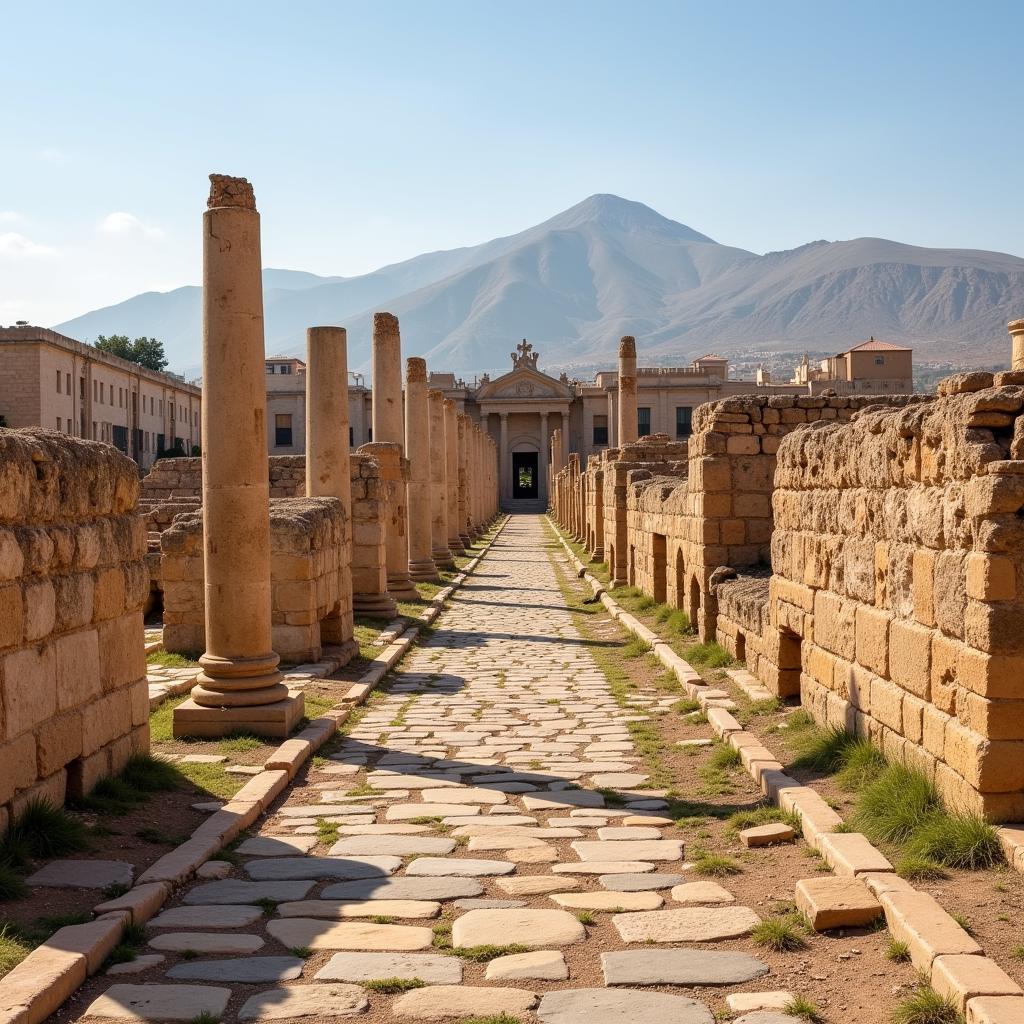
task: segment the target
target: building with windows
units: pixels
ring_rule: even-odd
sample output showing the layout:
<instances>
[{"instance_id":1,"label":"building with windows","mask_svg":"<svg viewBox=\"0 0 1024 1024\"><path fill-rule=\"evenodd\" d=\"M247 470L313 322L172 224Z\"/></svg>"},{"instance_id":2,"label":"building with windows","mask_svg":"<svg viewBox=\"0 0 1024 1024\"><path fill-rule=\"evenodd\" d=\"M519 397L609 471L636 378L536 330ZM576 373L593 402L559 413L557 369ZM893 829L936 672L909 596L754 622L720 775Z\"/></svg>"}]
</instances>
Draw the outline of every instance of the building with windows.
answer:
<instances>
[{"instance_id":1,"label":"building with windows","mask_svg":"<svg viewBox=\"0 0 1024 1024\"><path fill-rule=\"evenodd\" d=\"M200 443L201 388L174 374L151 370L45 328L29 326L0 328L0 415L7 427L39 426L88 439L108 442L135 460L143 471L148 470L161 452L191 454Z\"/></svg>"},{"instance_id":2,"label":"building with windows","mask_svg":"<svg viewBox=\"0 0 1024 1024\"><path fill-rule=\"evenodd\" d=\"M604 448L617 445L618 371L600 371L591 382L547 375L538 367L539 355L525 338L511 354L511 371L497 377L483 376L470 384L450 373L430 373L428 386L456 402L457 408L489 432L499 446L502 506L509 510L544 507L548 499L545 467L551 434L557 428L568 438L567 453L579 453L582 462ZM776 383L760 372L756 380L731 379L728 358L710 353L681 368L641 367L637 370L638 436L661 432L681 441L691 436L693 409L700 404L740 394L819 395L830 388L838 393L907 393L912 391L912 351L871 339L810 369L805 358L791 381ZM268 440L270 454L302 454L305 449L305 364L292 356L267 358ZM355 447L371 441L371 393L358 375L349 375L350 444Z\"/></svg>"}]
</instances>

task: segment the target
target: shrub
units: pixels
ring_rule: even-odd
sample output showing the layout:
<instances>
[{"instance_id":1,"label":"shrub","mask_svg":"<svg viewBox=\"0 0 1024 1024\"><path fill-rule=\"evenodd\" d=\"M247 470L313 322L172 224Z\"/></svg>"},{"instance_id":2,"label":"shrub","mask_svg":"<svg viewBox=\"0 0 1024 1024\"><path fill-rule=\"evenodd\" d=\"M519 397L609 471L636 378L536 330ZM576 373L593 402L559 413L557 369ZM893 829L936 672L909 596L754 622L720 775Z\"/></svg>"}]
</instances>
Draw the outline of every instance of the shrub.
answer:
<instances>
[{"instance_id":1,"label":"shrub","mask_svg":"<svg viewBox=\"0 0 1024 1024\"><path fill-rule=\"evenodd\" d=\"M912 882L931 881L947 878L947 874L939 863L926 857L907 855L898 860L896 864L896 871L902 877Z\"/></svg>"},{"instance_id":2,"label":"shrub","mask_svg":"<svg viewBox=\"0 0 1024 1024\"><path fill-rule=\"evenodd\" d=\"M727 667L733 663L733 659L730 654L715 641L695 644L686 651L685 657L690 663L708 668L716 668Z\"/></svg>"},{"instance_id":3,"label":"shrub","mask_svg":"<svg viewBox=\"0 0 1024 1024\"><path fill-rule=\"evenodd\" d=\"M844 767L844 752L856 740L855 736L843 728L831 727L824 730L816 730L801 738L797 748L797 757L793 763L793 767L829 774L833 774ZM791 723L796 713L786 720Z\"/></svg>"},{"instance_id":4,"label":"shrub","mask_svg":"<svg viewBox=\"0 0 1024 1024\"><path fill-rule=\"evenodd\" d=\"M11 831L10 841L33 857L43 858L63 856L69 853L83 850L88 845L87 830L83 824L63 810L54 806L46 799L32 799L16 819Z\"/></svg>"}]
</instances>

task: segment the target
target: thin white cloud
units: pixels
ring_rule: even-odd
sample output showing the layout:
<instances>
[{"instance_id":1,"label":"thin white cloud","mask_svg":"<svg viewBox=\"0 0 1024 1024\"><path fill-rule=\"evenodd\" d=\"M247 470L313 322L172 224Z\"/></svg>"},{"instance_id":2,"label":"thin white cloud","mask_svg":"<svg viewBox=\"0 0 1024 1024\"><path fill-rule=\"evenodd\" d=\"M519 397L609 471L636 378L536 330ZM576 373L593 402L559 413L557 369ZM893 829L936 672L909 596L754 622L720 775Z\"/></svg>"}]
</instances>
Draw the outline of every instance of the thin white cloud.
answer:
<instances>
[{"instance_id":1,"label":"thin white cloud","mask_svg":"<svg viewBox=\"0 0 1024 1024\"><path fill-rule=\"evenodd\" d=\"M129 236L144 237L154 239L163 237L163 231L158 227L147 225L134 215L124 211L116 211L109 214L100 222L99 230L105 234L116 236Z\"/></svg>"},{"instance_id":2,"label":"thin white cloud","mask_svg":"<svg viewBox=\"0 0 1024 1024\"><path fill-rule=\"evenodd\" d=\"M39 244L16 232L0 233L0 257L17 258L40 258L52 256L56 253L52 248Z\"/></svg>"},{"instance_id":3,"label":"thin white cloud","mask_svg":"<svg viewBox=\"0 0 1024 1024\"><path fill-rule=\"evenodd\" d=\"M4 223L9 224L20 223L24 220L23 216L16 211L10 210L0 210L0 224Z\"/></svg>"},{"instance_id":4,"label":"thin white cloud","mask_svg":"<svg viewBox=\"0 0 1024 1024\"><path fill-rule=\"evenodd\" d=\"M66 163L69 159L68 153L56 147L45 147L36 151L35 155L37 159L43 162L51 164L61 164Z\"/></svg>"}]
</instances>

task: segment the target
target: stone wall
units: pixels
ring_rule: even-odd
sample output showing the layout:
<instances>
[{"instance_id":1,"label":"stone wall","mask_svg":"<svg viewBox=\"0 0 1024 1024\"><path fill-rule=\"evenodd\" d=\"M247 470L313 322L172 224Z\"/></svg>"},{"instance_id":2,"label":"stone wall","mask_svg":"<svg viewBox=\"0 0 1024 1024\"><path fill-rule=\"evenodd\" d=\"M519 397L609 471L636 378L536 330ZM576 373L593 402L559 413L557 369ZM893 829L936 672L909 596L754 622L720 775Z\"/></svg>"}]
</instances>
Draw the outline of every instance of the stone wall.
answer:
<instances>
[{"instance_id":1,"label":"stone wall","mask_svg":"<svg viewBox=\"0 0 1024 1024\"><path fill-rule=\"evenodd\" d=\"M330 498L274 498L270 503L272 603L272 635L274 650L286 664L320 661L325 640L346 643L353 634L351 594L345 570L352 557L346 535L347 526L339 500ZM201 653L205 647L202 510L180 514L161 536L161 573L164 591L164 646L167 651L191 654ZM333 615L342 617L340 636L321 637L321 621Z\"/></svg>"},{"instance_id":2,"label":"stone wall","mask_svg":"<svg viewBox=\"0 0 1024 1024\"><path fill-rule=\"evenodd\" d=\"M889 757L925 771L949 805L975 811L997 820L1020 820L1024 815L1024 395L1021 374L999 376L1010 386L993 387L991 374L972 374L944 381L936 401L903 409L868 409L850 424L821 423L787 437L779 448L768 628L798 639L801 646L800 698L819 722L845 726L872 738Z\"/></svg>"},{"instance_id":3,"label":"stone wall","mask_svg":"<svg viewBox=\"0 0 1024 1024\"><path fill-rule=\"evenodd\" d=\"M121 769L132 755L149 750L149 708L141 611L147 588L144 526L135 512L140 487L135 464L112 447L37 428L0 431L0 833L6 828L11 815L37 796L60 806L68 795L83 795L102 778Z\"/></svg>"},{"instance_id":4,"label":"stone wall","mask_svg":"<svg viewBox=\"0 0 1024 1024\"><path fill-rule=\"evenodd\" d=\"M387 487L380 477L379 465L371 455L357 453L350 454L353 540L351 567L351 590L356 595L364 594L377 595L387 592L386 543L386 525L388 520Z\"/></svg>"}]
</instances>

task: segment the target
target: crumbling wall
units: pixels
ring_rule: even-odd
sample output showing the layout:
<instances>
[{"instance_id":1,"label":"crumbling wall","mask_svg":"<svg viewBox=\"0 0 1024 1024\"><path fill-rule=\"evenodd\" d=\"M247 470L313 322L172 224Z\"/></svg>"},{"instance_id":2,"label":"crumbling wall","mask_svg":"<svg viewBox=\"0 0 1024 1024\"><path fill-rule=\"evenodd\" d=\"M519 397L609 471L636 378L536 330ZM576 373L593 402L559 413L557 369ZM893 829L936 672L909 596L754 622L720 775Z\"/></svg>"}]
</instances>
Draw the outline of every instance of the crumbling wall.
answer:
<instances>
[{"instance_id":1,"label":"crumbling wall","mask_svg":"<svg viewBox=\"0 0 1024 1024\"><path fill-rule=\"evenodd\" d=\"M790 435L779 445L768 628L798 639L801 646L801 701L819 722L845 726L871 738L889 757L924 771L948 804L1003 821L1024 818L1024 389L1015 382L1021 375L999 375L1013 385L993 387L991 374L969 374L943 382L936 401L900 409L870 409L849 423L819 423Z\"/></svg>"},{"instance_id":2,"label":"crumbling wall","mask_svg":"<svg viewBox=\"0 0 1024 1024\"><path fill-rule=\"evenodd\" d=\"M340 616L343 624L340 637L330 637L338 643L352 638L352 600L345 570L352 556L346 536L347 525L340 502L332 498L270 499L272 607L272 638L274 650L286 664L320 661L323 648L321 620ZM202 509L179 515L161 537L161 568L164 591L164 646L167 651L195 654L205 649Z\"/></svg>"},{"instance_id":3,"label":"crumbling wall","mask_svg":"<svg viewBox=\"0 0 1024 1024\"><path fill-rule=\"evenodd\" d=\"M142 616L148 582L145 561L145 530L135 510L140 488L135 463L110 446L36 428L0 431L0 833L11 817L31 799L44 798L60 806L68 795L82 795L103 777L120 770L132 755L149 750L148 703Z\"/></svg>"},{"instance_id":4,"label":"crumbling wall","mask_svg":"<svg viewBox=\"0 0 1024 1024\"><path fill-rule=\"evenodd\" d=\"M351 571L351 587L353 594L381 595L387 592L386 547L386 526L388 519L387 485L381 480L378 462L370 455L357 453L350 454L352 510L352 531L353 541Z\"/></svg>"}]
</instances>

